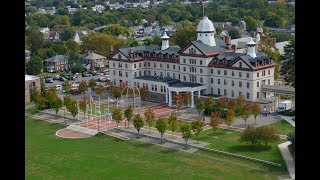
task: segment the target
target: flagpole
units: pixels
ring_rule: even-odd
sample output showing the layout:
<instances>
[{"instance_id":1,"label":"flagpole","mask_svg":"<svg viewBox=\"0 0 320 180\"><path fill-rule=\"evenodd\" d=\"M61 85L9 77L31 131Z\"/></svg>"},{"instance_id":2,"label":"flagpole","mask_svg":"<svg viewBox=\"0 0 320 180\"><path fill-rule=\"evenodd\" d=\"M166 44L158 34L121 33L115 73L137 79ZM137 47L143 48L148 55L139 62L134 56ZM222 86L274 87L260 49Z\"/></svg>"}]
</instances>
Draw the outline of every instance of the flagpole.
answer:
<instances>
[{"instance_id":1,"label":"flagpole","mask_svg":"<svg viewBox=\"0 0 320 180\"><path fill-rule=\"evenodd\" d=\"M79 123L79 100L77 100L77 104L78 116L77 117Z\"/></svg>"}]
</instances>

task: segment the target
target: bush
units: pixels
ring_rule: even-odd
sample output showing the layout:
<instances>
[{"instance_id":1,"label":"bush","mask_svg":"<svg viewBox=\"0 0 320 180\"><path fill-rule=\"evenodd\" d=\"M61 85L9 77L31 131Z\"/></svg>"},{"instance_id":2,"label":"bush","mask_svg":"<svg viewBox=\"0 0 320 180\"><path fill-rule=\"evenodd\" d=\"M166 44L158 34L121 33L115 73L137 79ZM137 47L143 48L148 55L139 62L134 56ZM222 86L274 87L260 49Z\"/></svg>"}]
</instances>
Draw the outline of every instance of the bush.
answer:
<instances>
[{"instance_id":1,"label":"bush","mask_svg":"<svg viewBox=\"0 0 320 180\"><path fill-rule=\"evenodd\" d=\"M295 151L295 132L290 132L287 136L287 140L291 142L291 145L290 143L289 148L293 151Z\"/></svg>"},{"instance_id":2,"label":"bush","mask_svg":"<svg viewBox=\"0 0 320 180\"><path fill-rule=\"evenodd\" d=\"M280 111L279 114L286 116L295 116L295 110L291 111Z\"/></svg>"},{"instance_id":3,"label":"bush","mask_svg":"<svg viewBox=\"0 0 320 180\"><path fill-rule=\"evenodd\" d=\"M239 140L242 142L249 142L252 144L260 144L262 141L267 146L269 142L274 142L279 140L280 138L277 134L276 136L276 131L274 127L270 126L262 126L257 128L253 127L255 126L249 125L241 135Z\"/></svg>"}]
</instances>

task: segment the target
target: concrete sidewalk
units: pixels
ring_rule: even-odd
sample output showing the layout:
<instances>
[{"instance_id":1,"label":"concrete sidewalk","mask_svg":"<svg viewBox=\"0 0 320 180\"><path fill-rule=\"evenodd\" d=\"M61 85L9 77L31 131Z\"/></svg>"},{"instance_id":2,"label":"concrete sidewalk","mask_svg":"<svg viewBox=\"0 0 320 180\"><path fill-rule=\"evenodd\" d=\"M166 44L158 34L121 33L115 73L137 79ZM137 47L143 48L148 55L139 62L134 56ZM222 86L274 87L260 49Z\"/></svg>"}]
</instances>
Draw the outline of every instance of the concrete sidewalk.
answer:
<instances>
[{"instance_id":1,"label":"concrete sidewalk","mask_svg":"<svg viewBox=\"0 0 320 180\"><path fill-rule=\"evenodd\" d=\"M293 117L289 116L278 115L280 118L285 120L289 123L294 127L295 127L295 121L292 120Z\"/></svg>"},{"instance_id":2,"label":"concrete sidewalk","mask_svg":"<svg viewBox=\"0 0 320 180\"><path fill-rule=\"evenodd\" d=\"M295 162L291 155L291 154L288 148L288 144L289 145L292 143L289 141L283 143L278 145L278 147L285 162L289 173L292 179L294 180L295 178Z\"/></svg>"}]
</instances>

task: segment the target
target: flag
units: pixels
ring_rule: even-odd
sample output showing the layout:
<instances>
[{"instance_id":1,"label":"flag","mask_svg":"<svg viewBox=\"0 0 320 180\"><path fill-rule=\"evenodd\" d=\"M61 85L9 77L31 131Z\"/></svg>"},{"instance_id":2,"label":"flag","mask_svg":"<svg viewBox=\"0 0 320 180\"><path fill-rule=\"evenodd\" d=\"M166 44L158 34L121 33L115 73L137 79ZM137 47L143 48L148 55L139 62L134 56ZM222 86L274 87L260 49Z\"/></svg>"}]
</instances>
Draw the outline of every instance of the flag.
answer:
<instances>
[{"instance_id":1,"label":"flag","mask_svg":"<svg viewBox=\"0 0 320 180\"><path fill-rule=\"evenodd\" d=\"M259 33L263 36L265 36L263 32L263 30L261 26L260 25L256 27L258 28L256 29L257 33Z\"/></svg>"}]
</instances>

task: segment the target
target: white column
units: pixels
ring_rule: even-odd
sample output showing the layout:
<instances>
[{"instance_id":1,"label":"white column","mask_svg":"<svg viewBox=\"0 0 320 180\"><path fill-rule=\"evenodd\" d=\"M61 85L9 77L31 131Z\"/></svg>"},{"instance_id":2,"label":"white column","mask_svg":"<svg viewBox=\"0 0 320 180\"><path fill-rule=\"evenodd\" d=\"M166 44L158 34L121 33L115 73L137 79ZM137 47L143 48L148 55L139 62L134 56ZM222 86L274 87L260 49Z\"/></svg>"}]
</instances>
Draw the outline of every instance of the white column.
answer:
<instances>
[{"instance_id":1,"label":"white column","mask_svg":"<svg viewBox=\"0 0 320 180\"><path fill-rule=\"evenodd\" d=\"M169 96L169 101L168 106L171 107L172 107L172 94L170 90L168 90Z\"/></svg>"},{"instance_id":2,"label":"white column","mask_svg":"<svg viewBox=\"0 0 320 180\"><path fill-rule=\"evenodd\" d=\"M194 97L193 93L195 92L191 91L191 108L194 108Z\"/></svg>"},{"instance_id":3,"label":"white column","mask_svg":"<svg viewBox=\"0 0 320 180\"><path fill-rule=\"evenodd\" d=\"M200 90L198 90L198 98L200 98Z\"/></svg>"},{"instance_id":4,"label":"white column","mask_svg":"<svg viewBox=\"0 0 320 180\"><path fill-rule=\"evenodd\" d=\"M166 90L165 94L166 102L167 104L168 102L168 88L166 87L165 86Z\"/></svg>"}]
</instances>

